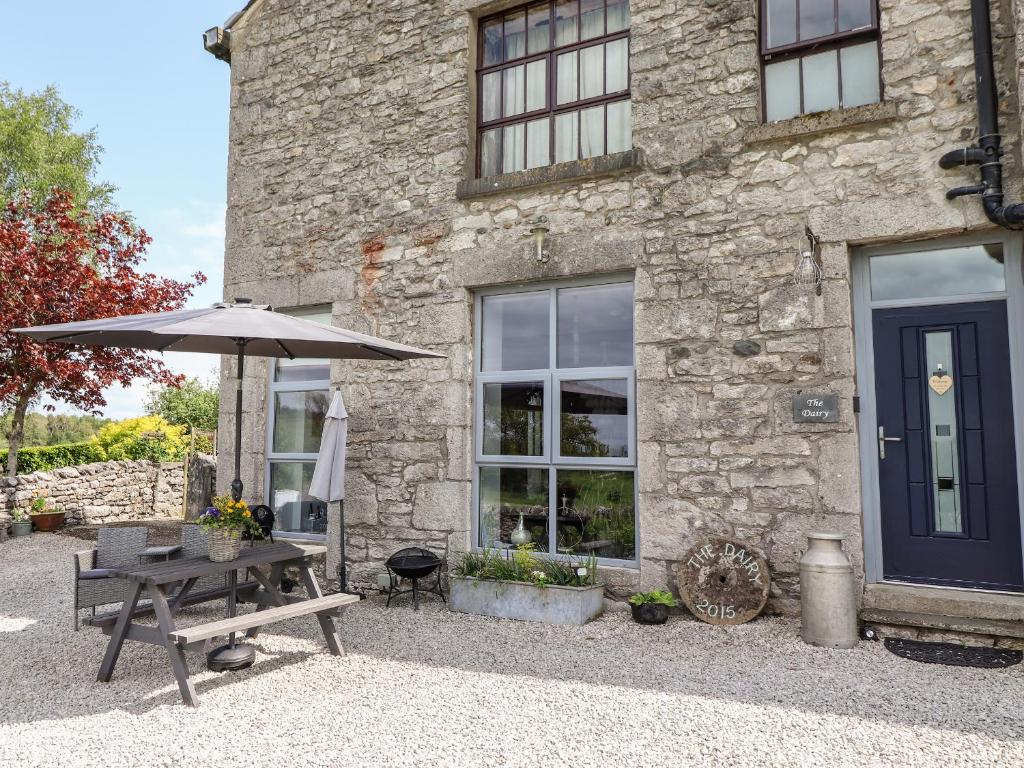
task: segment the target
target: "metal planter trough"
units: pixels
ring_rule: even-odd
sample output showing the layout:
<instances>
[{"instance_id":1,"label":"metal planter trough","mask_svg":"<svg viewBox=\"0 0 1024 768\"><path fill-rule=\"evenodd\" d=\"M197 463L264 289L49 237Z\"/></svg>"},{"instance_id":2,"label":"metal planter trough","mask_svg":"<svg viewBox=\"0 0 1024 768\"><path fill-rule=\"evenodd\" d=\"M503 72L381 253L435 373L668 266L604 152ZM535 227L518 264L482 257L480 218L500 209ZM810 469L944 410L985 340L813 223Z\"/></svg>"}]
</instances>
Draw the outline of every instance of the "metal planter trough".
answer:
<instances>
[{"instance_id":1,"label":"metal planter trough","mask_svg":"<svg viewBox=\"0 0 1024 768\"><path fill-rule=\"evenodd\" d=\"M604 609L604 588L601 584L583 587L547 585L543 586L521 582L486 580L469 577L450 577L449 606L452 611L504 618L567 625L582 625L600 616Z\"/></svg>"}]
</instances>

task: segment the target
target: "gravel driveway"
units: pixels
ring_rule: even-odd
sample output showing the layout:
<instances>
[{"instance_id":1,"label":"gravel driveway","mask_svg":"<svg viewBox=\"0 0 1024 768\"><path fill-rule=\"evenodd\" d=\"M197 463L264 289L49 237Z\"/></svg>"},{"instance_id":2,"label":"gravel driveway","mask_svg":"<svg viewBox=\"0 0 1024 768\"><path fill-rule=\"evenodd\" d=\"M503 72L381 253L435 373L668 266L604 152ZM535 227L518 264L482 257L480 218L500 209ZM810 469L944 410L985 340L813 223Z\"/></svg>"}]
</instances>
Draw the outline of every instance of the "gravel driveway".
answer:
<instances>
[{"instance_id":1,"label":"gravel driveway","mask_svg":"<svg viewBox=\"0 0 1024 768\"><path fill-rule=\"evenodd\" d=\"M325 653L316 622L303 618L270 626L258 639L258 663L244 672L219 675L205 671L201 655L189 655L201 706L194 711L182 706L161 649L127 643L111 684L94 682L106 639L96 630L71 631L69 556L83 542L60 536L39 534L0 545L0 766L453 766L574 766L997 766L1024 765L1024 669L986 671L916 664L890 655L879 644L863 644L854 651L826 651L802 645L795 622L770 618L727 630L676 618L663 628L639 627L618 612L580 629L452 615L429 600L417 615L403 605L386 611L376 599L348 609L341 627L349 655L337 659Z\"/></svg>"}]
</instances>

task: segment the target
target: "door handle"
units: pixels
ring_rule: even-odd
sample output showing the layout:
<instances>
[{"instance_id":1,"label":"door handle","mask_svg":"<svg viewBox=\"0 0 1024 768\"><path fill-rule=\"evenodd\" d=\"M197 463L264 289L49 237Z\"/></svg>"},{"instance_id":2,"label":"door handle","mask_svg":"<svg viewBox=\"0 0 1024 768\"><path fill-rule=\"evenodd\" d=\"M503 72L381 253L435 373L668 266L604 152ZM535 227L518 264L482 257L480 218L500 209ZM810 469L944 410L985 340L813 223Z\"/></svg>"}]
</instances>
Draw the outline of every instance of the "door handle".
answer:
<instances>
[{"instance_id":1,"label":"door handle","mask_svg":"<svg viewBox=\"0 0 1024 768\"><path fill-rule=\"evenodd\" d=\"M903 438L899 437L889 437L885 436L885 427L880 425L878 429L879 458L883 460L886 458L885 445L886 442L902 442Z\"/></svg>"}]
</instances>

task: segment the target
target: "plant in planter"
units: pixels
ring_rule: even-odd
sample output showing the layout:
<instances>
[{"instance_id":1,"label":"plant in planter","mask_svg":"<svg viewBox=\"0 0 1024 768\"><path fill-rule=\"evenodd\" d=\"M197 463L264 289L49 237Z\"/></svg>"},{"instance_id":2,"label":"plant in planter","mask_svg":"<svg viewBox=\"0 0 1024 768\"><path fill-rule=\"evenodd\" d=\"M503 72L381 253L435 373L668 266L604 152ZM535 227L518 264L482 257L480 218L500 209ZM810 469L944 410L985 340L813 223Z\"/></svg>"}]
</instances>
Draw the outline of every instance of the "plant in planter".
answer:
<instances>
[{"instance_id":1,"label":"plant in planter","mask_svg":"<svg viewBox=\"0 0 1024 768\"><path fill-rule=\"evenodd\" d=\"M667 621L669 608L678 607L678 602L669 591L662 590L655 590L648 592L640 592L633 595L629 598L633 619L639 624L658 625L663 624Z\"/></svg>"},{"instance_id":2,"label":"plant in planter","mask_svg":"<svg viewBox=\"0 0 1024 768\"><path fill-rule=\"evenodd\" d=\"M551 623L580 625L602 614L604 586L597 582L596 558L552 560L538 558L529 544L513 550L472 552L463 554L450 573L450 604L452 611Z\"/></svg>"},{"instance_id":3,"label":"plant in planter","mask_svg":"<svg viewBox=\"0 0 1024 768\"><path fill-rule=\"evenodd\" d=\"M237 558L240 550L243 533L247 532L256 538L262 538L262 530L253 518L245 500L234 501L228 494L212 498L213 505L197 518L197 522L209 535L209 559L215 562L226 562Z\"/></svg>"},{"instance_id":4,"label":"plant in planter","mask_svg":"<svg viewBox=\"0 0 1024 768\"><path fill-rule=\"evenodd\" d=\"M15 508L11 511L12 519L12 524L11 528L13 537L21 537L30 535L32 528L32 522L27 511L21 508Z\"/></svg>"},{"instance_id":5,"label":"plant in planter","mask_svg":"<svg viewBox=\"0 0 1024 768\"><path fill-rule=\"evenodd\" d=\"M55 531L63 525L66 513L47 503L44 491L34 497L30 506L30 513L33 526L39 531L46 532Z\"/></svg>"}]
</instances>

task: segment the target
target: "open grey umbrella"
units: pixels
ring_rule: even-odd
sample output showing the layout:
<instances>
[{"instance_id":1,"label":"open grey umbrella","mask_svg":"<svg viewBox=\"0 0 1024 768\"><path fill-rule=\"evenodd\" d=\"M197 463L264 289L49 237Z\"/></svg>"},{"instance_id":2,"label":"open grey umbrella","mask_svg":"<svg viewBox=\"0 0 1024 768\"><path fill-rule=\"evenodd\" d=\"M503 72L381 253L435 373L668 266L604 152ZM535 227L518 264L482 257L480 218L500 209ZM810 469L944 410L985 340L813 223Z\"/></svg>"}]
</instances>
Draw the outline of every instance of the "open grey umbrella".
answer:
<instances>
[{"instance_id":1,"label":"open grey umbrella","mask_svg":"<svg viewBox=\"0 0 1024 768\"><path fill-rule=\"evenodd\" d=\"M327 502L338 502L344 499L346 446L347 434L347 413L341 392L335 391L325 417L320 448L308 492L311 497ZM340 557L339 578L343 592L347 586L345 549L344 510L343 505L339 516L340 536Z\"/></svg>"},{"instance_id":2,"label":"open grey umbrella","mask_svg":"<svg viewBox=\"0 0 1024 768\"><path fill-rule=\"evenodd\" d=\"M254 305L250 299L237 298L232 302L218 303L209 308L136 315L17 329L35 340L96 346L237 355L237 371L234 476L231 486L233 499L240 500L243 488L240 476L242 381L245 355L275 357L317 357L339 359L393 360L402 361L417 358L440 358L441 354L275 312L269 305Z\"/></svg>"}]
</instances>

